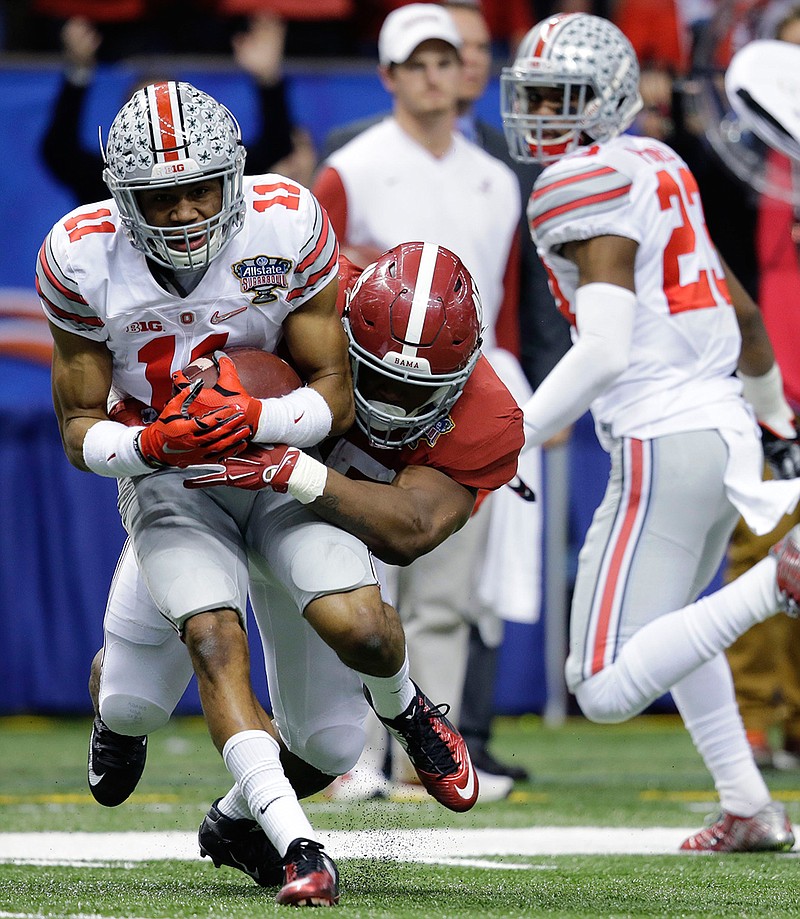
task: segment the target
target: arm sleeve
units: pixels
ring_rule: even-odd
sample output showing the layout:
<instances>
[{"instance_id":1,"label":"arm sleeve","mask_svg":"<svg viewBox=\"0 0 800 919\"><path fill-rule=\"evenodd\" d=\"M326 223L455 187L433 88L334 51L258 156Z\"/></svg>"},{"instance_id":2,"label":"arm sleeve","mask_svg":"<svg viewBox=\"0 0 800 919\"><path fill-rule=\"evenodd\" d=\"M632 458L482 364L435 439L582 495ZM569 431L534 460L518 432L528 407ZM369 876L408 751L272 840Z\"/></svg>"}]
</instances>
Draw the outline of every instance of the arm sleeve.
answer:
<instances>
[{"instance_id":1,"label":"arm sleeve","mask_svg":"<svg viewBox=\"0 0 800 919\"><path fill-rule=\"evenodd\" d=\"M344 186L338 172L333 168L329 166L322 169L314 185L313 193L326 211L335 231L337 238L343 242L347 240L347 198Z\"/></svg>"},{"instance_id":2,"label":"arm sleeve","mask_svg":"<svg viewBox=\"0 0 800 919\"><path fill-rule=\"evenodd\" d=\"M73 193L79 205L108 198L109 192L102 178L103 165L101 156L84 148L81 142L79 128L86 100L87 88L64 79L42 141L41 150L43 159L54 178Z\"/></svg>"},{"instance_id":3,"label":"arm sleeve","mask_svg":"<svg viewBox=\"0 0 800 919\"><path fill-rule=\"evenodd\" d=\"M259 174L271 172L275 164L290 154L293 148L292 133L293 126L288 104L286 83L282 78L274 85L258 85L258 91L261 125L260 136L247 144L247 166L248 174Z\"/></svg>"},{"instance_id":4,"label":"arm sleeve","mask_svg":"<svg viewBox=\"0 0 800 919\"><path fill-rule=\"evenodd\" d=\"M539 445L581 417L593 402L628 366L636 300L634 292L618 286L605 283L592 283L578 288L575 298L575 311L579 338L542 383L524 407L526 446Z\"/></svg>"}]
</instances>

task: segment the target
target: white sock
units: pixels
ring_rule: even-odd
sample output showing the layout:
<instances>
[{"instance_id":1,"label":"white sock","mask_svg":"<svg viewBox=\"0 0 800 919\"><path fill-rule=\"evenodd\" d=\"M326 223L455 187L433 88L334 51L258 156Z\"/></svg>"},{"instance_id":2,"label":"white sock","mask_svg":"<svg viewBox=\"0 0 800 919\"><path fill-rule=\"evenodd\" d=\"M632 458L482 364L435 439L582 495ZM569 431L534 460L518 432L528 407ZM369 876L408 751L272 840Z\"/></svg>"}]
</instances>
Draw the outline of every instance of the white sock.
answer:
<instances>
[{"instance_id":1,"label":"white sock","mask_svg":"<svg viewBox=\"0 0 800 919\"><path fill-rule=\"evenodd\" d=\"M410 678L408 656L406 652L402 668L392 677L378 677L359 673L360 678L369 691L374 709L381 717L388 719L395 718L407 709L416 696L416 691Z\"/></svg>"},{"instance_id":2,"label":"white sock","mask_svg":"<svg viewBox=\"0 0 800 919\"><path fill-rule=\"evenodd\" d=\"M736 703L732 677L726 658L722 653L681 681L672 689L673 697L696 747L713 778L723 811L739 816L750 817L760 810L770 801L770 793L759 770L755 764Z\"/></svg>"},{"instance_id":3,"label":"white sock","mask_svg":"<svg viewBox=\"0 0 800 919\"><path fill-rule=\"evenodd\" d=\"M223 815L232 819L254 819L246 800L239 790L239 786L235 784L223 798L221 798L217 804L217 808Z\"/></svg>"},{"instance_id":4,"label":"white sock","mask_svg":"<svg viewBox=\"0 0 800 919\"><path fill-rule=\"evenodd\" d=\"M293 840L300 837L315 840L317 837L300 805L295 793L284 773L279 757L279 745L266 731L248 730L237 733L229 738L223 749L223 760L235 779L253 817L263 829L280 854L285 855L289 845Z\"/></svg>"}]
</instances>

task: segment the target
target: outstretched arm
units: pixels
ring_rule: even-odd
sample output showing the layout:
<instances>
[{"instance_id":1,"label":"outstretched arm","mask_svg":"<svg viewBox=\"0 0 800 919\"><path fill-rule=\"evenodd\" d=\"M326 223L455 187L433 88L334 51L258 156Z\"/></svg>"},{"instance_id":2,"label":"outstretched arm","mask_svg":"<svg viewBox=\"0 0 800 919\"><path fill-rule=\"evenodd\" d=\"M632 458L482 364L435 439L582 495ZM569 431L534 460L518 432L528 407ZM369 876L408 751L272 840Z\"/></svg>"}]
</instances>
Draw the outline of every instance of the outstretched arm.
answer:
<instances>
[{"instance_id":1,"label":"outstretched arm","mask_svg":"<svg viewBox=\"0 0 800 919\"><path fill-rule=\"evenodd\" d=\"M583 415L592 403L628 366L636 298L634 291L634 266L637 244L632 240L614 236L605 236L565 245L563 254L578 266L579 280L574 305L578 339L539 386L524 407L526 446L543 444Z\"/></svg>"},{"instance_id":2,"label":"outstretched arm","mask_svg":"<svg viewBox=\"0 0 800 919\"><path fill-rule=\"evenodd\" d=\"M411 465L401 470L390 484L351 479L297 449L282 445L269 448L253 446L244 453L184 482L188 489L227 486L258 490L268 487L280 492L288 492L301 502L307 504L321 517L360 538L376 556L389 563L403 565L432 550L465 523L473 510L476 491L458 483L445 474L431 467Z\"/></svg>"}]
</instances>

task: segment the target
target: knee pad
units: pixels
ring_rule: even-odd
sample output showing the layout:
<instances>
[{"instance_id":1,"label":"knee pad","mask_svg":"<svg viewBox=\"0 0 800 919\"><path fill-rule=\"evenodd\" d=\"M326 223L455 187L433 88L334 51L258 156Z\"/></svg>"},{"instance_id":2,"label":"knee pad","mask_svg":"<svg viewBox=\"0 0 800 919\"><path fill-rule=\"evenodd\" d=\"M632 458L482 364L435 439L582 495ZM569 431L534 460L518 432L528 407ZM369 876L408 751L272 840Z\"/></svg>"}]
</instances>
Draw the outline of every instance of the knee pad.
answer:
<instances>
[{"instance_id":1,"label":"knee pad","mask_svg":"<svg viewBox=\"0 0 800 919\"><path fill-rule=\"evenodd\" d=\"M342 775L351 770L359 759L365 745L366 737L364 730L351 724L324 727L308 736L300 749L293 746L291 752L327 775Z\"/></svg>"},{"instance_id":2,"label":"knee pad","mask_svg":"<svg viewBox=\"0 0 800 919\"><path fill-rule=\"evenodd\" d=\"M632 711L624 698L613 670L607 668L579 685L574 691L576 699L585 717L593 722L611 724L624 722L639 712Z\"/></svg>"},{"instance_id":3,"label":"knee pad","mask_svg":"<svg viewBox=\"0 0 800 919\"><path fill-rule=\"evenodd\" d=\"M167 724L172 713L147 700L121 694L115 694L104 697L100 704L100 716L105 724L114 732L128 736L137 736L149 734Z\"/></svg>"}]
</instances>

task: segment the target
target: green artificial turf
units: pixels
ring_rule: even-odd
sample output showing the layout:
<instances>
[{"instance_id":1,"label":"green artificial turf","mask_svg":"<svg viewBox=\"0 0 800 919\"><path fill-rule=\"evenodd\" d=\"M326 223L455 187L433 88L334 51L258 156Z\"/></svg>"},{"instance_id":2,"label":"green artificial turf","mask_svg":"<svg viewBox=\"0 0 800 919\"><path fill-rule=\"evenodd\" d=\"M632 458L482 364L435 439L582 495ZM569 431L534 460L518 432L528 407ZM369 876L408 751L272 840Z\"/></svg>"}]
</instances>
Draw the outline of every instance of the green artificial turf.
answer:
<instances>
[{"instance_id":1,"label":"green artificial turf","mask_svg":"<svg viewBox=\"0 0 800 919\"><path fill-rule=\"evenodd\" d=\"M383 860L376 852L373 858L340 859L342 901L337 913L343 917L537 917L800 917L800 865L795 854L718 856L664 855L510 856L425 864ZM677 717L645 716L620 726L595 726L577 717L554 729L533 717L499 720L493 750L499 758L519 762L532 772L532 781L519 785L508 801L478 805L465 815L454 814L433 803L386 801L334 805L317 796L304 804L314 825L322 830L419 828L636 827L698 827L717 804L713 786ZM229 778L199 719L176 720L151 738L147 768L138 789L126 804L110 810L97 805L87 791L85 765L90 720L0 719L0 832L195 831L209 803L229 788ZM139 919L228 917L234 919L285 914L286 908L274 905L274 890L260 888L242 875L199 858L195 861L110 862L106 865L0 864L0 919L33 919L37 917L135 917ZM800 822L799 774L786 772L767 775L775 797L784 801L794 822Z\"/></svg>"}]
</instances>

